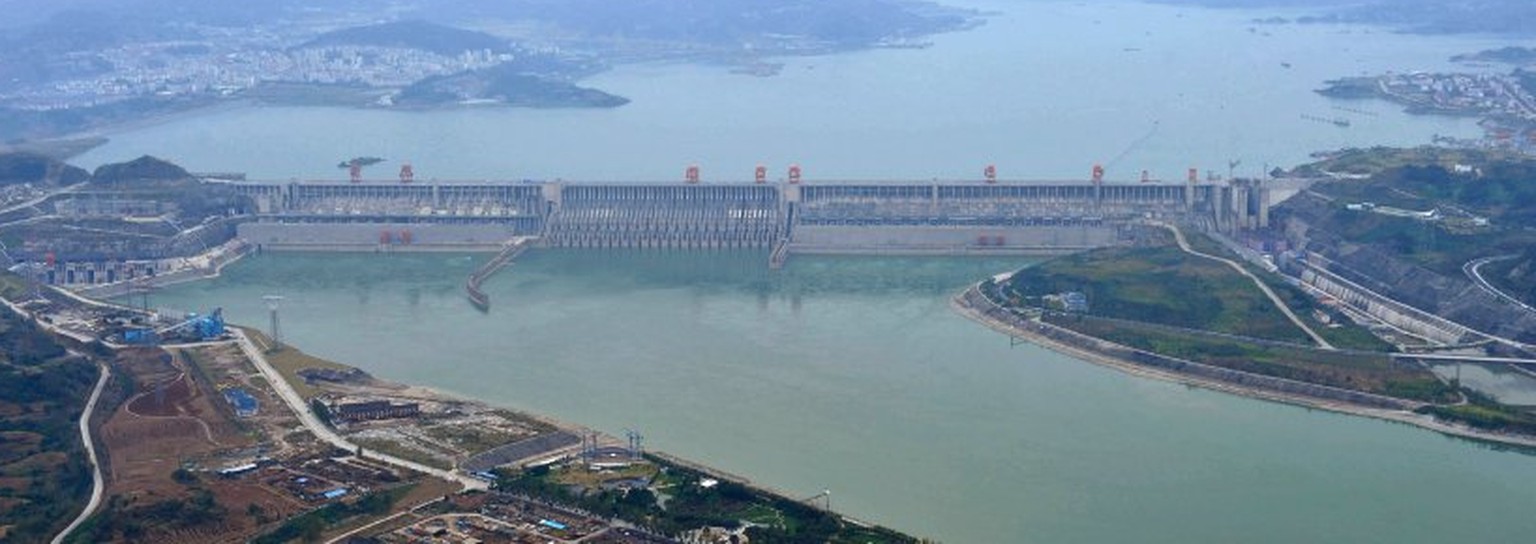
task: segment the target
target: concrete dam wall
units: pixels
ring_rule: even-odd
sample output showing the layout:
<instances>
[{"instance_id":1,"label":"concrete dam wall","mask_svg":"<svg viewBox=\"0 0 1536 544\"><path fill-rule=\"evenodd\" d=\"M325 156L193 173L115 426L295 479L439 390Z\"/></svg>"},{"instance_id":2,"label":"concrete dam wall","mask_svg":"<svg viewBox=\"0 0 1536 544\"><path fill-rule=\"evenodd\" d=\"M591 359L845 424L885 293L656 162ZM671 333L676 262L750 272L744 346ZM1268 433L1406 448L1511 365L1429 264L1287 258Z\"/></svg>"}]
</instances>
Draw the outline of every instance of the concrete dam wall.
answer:
<instances>
[{"instance_id":1,"label":"concrete dam wall","mask_svg":"<svg viewBox=\"0 0 1536 544\"><path fill-rule=\"evenodd\" d=\"M777 187L763 185L605 185L565 187L549 218L544 242L547 247L610 248L621 247L658 248L767 248L782 234L784 207Z\"/></svg>"},{"instance_id":2,"label":"concrete dam wall","mask_svg":"<svg viewBox=\"0 0 1536 544\"><path fill-rule=\"evenodd\" d=\"M760 248L778 255L796 252L937 253L1073 251L1114 244L1126 224L1151 219L1229 226L1249 221L1245 209L1232 203L1249 198L1246 186L1207 184L1102 184L1083 182L1001 183L903 182L819 182L815 184L545 183L439 182L420 184L278 182L232 182L239 192L256 200L259 218L240 227L240 237L268 249L453 248L496 250L514 236L537 236L541 246L568 248Z\"/></svg>"},{"instance_id":3,"label":"concrete dam wall","mask_svg":"<svg viewBox=\"0 0 1536 544\"><path fill-rule=\"evenodd\" d=\"M510 238L525 234L513 224L447 224L391 222L369 223L313 223L251 222L240 225L237 231L239 238L262 250L371 251L382 249L421 250L429 249L487 251L499 250Z\"/></svg>"}]
</instances>

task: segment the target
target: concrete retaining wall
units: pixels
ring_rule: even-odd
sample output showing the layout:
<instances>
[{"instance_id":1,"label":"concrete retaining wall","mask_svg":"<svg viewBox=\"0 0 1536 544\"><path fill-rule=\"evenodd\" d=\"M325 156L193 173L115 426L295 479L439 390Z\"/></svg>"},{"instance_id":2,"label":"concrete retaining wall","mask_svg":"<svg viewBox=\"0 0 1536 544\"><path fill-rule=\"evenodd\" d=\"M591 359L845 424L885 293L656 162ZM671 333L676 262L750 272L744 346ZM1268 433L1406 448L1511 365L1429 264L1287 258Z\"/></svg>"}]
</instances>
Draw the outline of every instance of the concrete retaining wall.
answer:
<instances>
[{"instance_id":1,"label":"concrete retaining wall","mask_svg":"<svg viewBox=\"0 0 1536 544\"><path fill-rule=\"evenodd\" d=\"M496 251L519 232L510 224L458 225L450 224L326 224L257 222L239 225L238 237L264 250L373 250L386 247L392 250L406 250L455 249ZM388 233L390 243L382 244L383 233ZM407 235L410 239L408 244L404 239Z\"/></svg>"},{"instance_id":2,"label":"concrete retaining wall","mask_svg":"<svg viewBox=\"0 0 1536 544\"><path fill-rule=\"evenodd\" d=\"M1117 229L1112 226L1062 226L986 227L935 226L846 226L800 225L795 228L791 248L797 252L816 252L846 250L876 252L956 253L993 252L1005 253L1032 250L1078 250L1113 245L1118 239Z\"/></svg>"}]
</instances>

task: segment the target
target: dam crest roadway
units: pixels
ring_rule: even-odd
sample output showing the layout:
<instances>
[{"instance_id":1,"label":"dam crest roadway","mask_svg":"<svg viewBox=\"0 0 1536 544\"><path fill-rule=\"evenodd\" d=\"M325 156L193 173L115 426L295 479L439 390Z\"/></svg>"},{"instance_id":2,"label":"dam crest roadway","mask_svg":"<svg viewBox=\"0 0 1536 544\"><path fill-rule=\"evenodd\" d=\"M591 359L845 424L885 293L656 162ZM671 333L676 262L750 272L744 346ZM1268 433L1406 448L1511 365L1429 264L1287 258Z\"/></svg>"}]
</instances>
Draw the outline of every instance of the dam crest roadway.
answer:
<instances>
[{"instance_id":1,"label":"dam crest roadway","mask_svg":"<svg viewBox=\"0 0 1536 544\"><path fill-rule=\"evenodd\" d=\"M856 181L789 183L440 182L408 183L301 181L222 181L256 202L257 218L241 228L243 239L274 249L321 249L327 246L465 246L494 251L518 236L538 236L540 247L617 248L770 248L786 242L795 250L857 250L920 253L1010 252L1024 250L1079 249L1103 245L1102 230L1148 219L1178 222L1228 231L1267 224L1268 184L1240 180L1216 183L1113 183L1089 181L946 182ZM393 230L345 226L399 226Z\"/></svg>"}]
</instances>

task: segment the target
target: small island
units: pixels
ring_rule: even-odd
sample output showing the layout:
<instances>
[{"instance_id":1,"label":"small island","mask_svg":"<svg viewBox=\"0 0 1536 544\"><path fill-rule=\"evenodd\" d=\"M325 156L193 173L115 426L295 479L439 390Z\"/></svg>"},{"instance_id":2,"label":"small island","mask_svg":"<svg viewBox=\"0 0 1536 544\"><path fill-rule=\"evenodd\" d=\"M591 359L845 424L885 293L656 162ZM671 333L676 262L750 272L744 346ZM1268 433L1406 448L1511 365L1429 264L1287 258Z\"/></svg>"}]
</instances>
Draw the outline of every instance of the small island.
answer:
<instances>
[{"instance_id":1,"label":"small island","mask_svg":"<svg viewBox=\"0 0 1536 544\"><path fill-rule=\"evenodd\" d=\"M368 156L358 157L348 160L342 161L337 164L337 169L347 169L355 166L360 167L370 166L384 162L386 159Z\"/></svg>"},{"instance_id":2,"label":"small island","mask_svg":"<svg viewBox=\"0 0 1536 544\"><path fill-rule=\"evenodd\" d=\"M407 87L391 97L394 106L422 108L470 105L498 105L541 108L566 107L609 108L621 106L630 102L627 98L584 87L556 78L528 74L509 64L484 69L428 78Z\"/></svg>"}]
</instances>

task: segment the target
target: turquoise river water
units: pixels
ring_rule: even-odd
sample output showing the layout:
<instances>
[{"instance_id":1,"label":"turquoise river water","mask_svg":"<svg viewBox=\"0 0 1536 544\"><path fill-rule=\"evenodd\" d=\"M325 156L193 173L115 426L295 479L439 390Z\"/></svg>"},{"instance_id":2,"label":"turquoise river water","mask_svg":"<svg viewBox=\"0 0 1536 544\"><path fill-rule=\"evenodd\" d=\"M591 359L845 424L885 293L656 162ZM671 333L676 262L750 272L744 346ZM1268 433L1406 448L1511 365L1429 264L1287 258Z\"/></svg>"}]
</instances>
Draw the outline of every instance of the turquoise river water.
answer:
<instances>
[{"instance_id":1,"label":"turquoise river water","mask_svg":"<svg viewBox=\"0 0 1536 544\"><path fill-rule=\"evenodd\" d=\"M1523 542L1536 535L1536 460L1400 425L1239 398L1125 375L1009 340L950 312L948 298L967 283L1028 263L1016 260L797 257L775 274L758 254L534 252L486 284L495 306L489 315L473 311L459 289L481 255L261 255L234 266L220 279L167 289L153 304L192 311L222 306L240 323L265 324L261 295L284 294L283 328L290 343L393 380L422 384L617 432L626 427L643 431L651 445L805 497L830 488L835 509L945 542ZM1092 163L1104 163L1114 179L1134 179L1142 169L1177 180L1190 165L1225 173L1228 160L1242 159L1238 174L1304 161L1312 151L1355 145L1427 143L1433 135L1476 136L1475 120L1408 116L1384 102L1336 103L1310 92L1329 78L1385 71L1456 69L1445 58L1511 42L1481 37L1425 37L1347 26L1253 26L1248 20L1278 13L1204 10L1135 3L979 0L965 3L997 13L981 29L935 37L933 47L789 59L781 76L759 79L686 63L624 66L583 82L635 100L613 111L477 109L424 112L306 108L243 108L186 116L111 133L112 142L78 159L85 167L152 153L200 170L248 172L253 178L340 177L336 162L362 154L413 161L419 178L666 180L679 178L685 164L701 164L706 179L746 178L754 165L803 164L808 179L978 177L983 164L996 163L1003 178L1085 178ZM1302 119L1302 115L1350 118L1349 129Z\"/></svg>"},{"instance_id":2,"label":"turquoise river water","mask_svg":"<svg viewBox=\"0 0 1536 544\"><path fill-rule=\"evenodd\" d=\"M473 310L461 292L463 277L485 256L432 254L266 254L235 265L219 279L169 288L152 304L185 310L222 306L236 322L265 324L262 294L285 294L281 317L285 340L320 355L355 364L387 379L422 384L617 432L630 427L645 433L648 444L805 497L830 488L836 509L946 542L1519 542L1536 530L1527 508L1536 498L1536 460L1402 425L1258 401L1128 376L1008 339L952 313L947 299L970 281L1029 263L1021 260L795 257L785 271L769 272L759 254L534 252L486 283L494 308L488 315Z\"/></svg>"}]
</instances>

